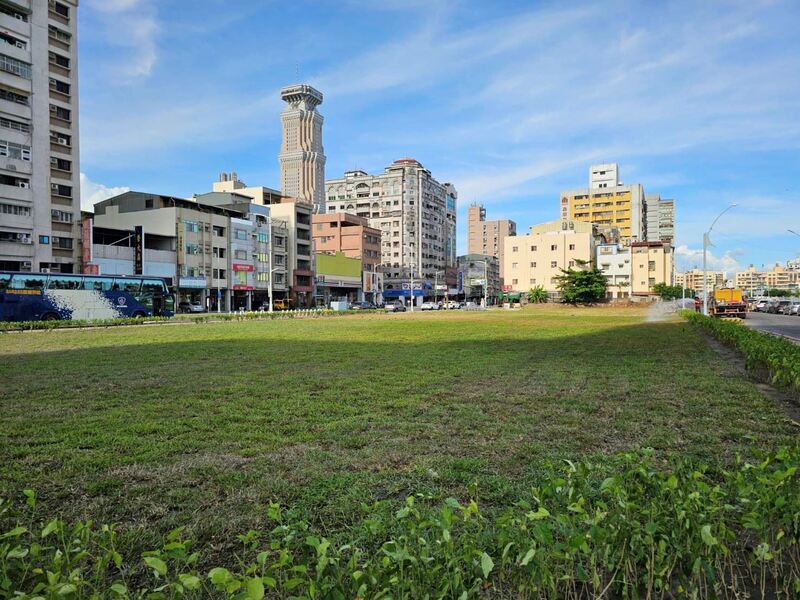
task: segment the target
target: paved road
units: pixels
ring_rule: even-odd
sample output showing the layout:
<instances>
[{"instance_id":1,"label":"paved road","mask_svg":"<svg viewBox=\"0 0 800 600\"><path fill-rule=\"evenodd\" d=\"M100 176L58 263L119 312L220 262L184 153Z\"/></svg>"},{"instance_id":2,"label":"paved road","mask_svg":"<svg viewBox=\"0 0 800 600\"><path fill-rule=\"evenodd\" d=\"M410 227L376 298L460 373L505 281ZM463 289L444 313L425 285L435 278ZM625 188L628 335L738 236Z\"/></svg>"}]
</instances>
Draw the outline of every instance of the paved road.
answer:
<instances>
[{"instance_id":1,"label":"paved road","mask_svg":"<svg viewBox=\"0 0 800 600\"><path fill-rule=\"evenodd\" d=\"M744 322L746 325L759 330L785 336L800 344L800 317L796 316L786 316L778 314L772 314L757 312L749 312Z\"/></svg>"}]
</instances>

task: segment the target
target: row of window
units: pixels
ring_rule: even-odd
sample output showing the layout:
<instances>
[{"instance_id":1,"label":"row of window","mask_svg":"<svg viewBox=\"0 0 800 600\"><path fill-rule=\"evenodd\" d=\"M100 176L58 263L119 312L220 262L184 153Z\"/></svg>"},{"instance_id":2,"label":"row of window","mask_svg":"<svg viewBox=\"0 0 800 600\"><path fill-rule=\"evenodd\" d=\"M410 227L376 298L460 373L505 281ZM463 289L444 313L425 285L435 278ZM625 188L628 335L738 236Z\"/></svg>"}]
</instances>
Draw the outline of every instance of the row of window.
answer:
<instances>
[{"instance_id":1,"label":"row of window","mask_svg":"<svg viewBox=\"0 0 800 600\"><path fill-rule=\"evenodd\" d=\"M0 203L0 213L10 215L25 217L29 217L31 214L31 208L26 206L22 206L14 205L10 204Z\"/></svg>"},{"instance_id":2,"label":"row of window","mask_svg":"<svg viewBox=\"0 0 800 600\"><path fill-rule=\"evenodd\" d=\"M31 161L31 151L30 146L19 144L5 140L0 140L0 156L26 161Z\"/></svg>"},{"instance_id":3,"label":"row of window","mask_svg":"<svg viewBox=\"0 0 800 600\"><path fill-rule=\"evenodd\" d=\"M558 247L557 243L550 246L550 251L557 251ZM534 252L538 251L538 246L533 245L530 247L530 251ZM519 252L519 247L514 245L512 248L512 252ZM575 244L569 244L569 250L575 250Z\"/></svg>"},{"instance_id":4,"label":"row of window","mask_svg":"<svg viewBox=\"0 0 800 600\"><path fill-rule=\"evenodd\" d=\"M556 261L550 261L550 268L558 268L558 262ZM576 263L574 260L570 260L568 264L569 267L574 267ZM520 263L514 262L512 264L512 269L517 269ZM530 268L537 268L537 262L530 262Z\"/></svg>"},{"instance_id":5,"label":"row of window","mask_svg":"<svg viewBox=\"0 0 800 600\"><path fill-rule=\"evenodd\" d=\"M140 294L163 294L168 291L162 279L147 279L127 277L123 278L52 274L48 276L39 274L21 274L6 274L0 277L0 290L9 289L44 290L80 290L103 291L125 291L135 295Z\"/></svg>"},{"instance_id":6,"label":"row of window","mask_svg":"<svg viewBox=\"0 0 800 600\"><path fill-rule=\"evenodd\" d=\"M32 80L32 68L30 64L0 53L0 70L16 75L25 79Z\"/></svg>"}]
</instances>

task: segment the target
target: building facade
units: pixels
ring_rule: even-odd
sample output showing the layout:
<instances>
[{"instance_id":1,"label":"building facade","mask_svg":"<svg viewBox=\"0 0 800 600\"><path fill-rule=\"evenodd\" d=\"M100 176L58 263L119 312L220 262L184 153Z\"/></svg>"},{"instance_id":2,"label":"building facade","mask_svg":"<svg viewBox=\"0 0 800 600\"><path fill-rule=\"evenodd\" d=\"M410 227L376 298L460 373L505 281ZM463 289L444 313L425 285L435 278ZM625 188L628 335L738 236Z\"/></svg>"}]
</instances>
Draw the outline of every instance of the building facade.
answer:
<instances>
[{"instance_id":1,"label":"building facade","mask_svg":"<svg viewBox=\"0 0 800 600\"><path fill-rule=\"evenodd\" d=\"M411 296L412 279L416 298L434 294L429 291L437 280L447 280L447 285L454 287L455 265L457 192L453 185L439 182L416 159L404 158L396 161L381 174L370 175L363 171L347 171L342 179L334 179L326 181L327 211L354 214L370 220L371 227L381 230L381 266L384 277L384 297L389 298Z\"/></svg>"},{"instance_id":2,"label":"building facade","mask_svg":"<svg viewBox=\"0 0 800 600\"><path fill-rule=\"evenodd\" d=\"M658 284L674 285L674 267L672 245L668 242L648 241L632 243L630 247L631 259L631 294L635 297L654 297L654 287Z\"/></svg>"},{"instance_id":3,"label":"building facade","mask_svg":"<svg viewBox=\"0 0 800 600\"><path fill-rule=\"evenodd\" d=\"M485 300L491 305L496 303L498 296L502 289L499 262L495 256L473 253L458 257L458 276L461 286L458 292L466 300L481 303Z\"/></svg>"},{"instance_id":4,"label":"building facade","mask_svg":"<svg viewBox=\"0 0 800 600\"><path fill-rule=\"evenodd\" d=\"M505 238L504 256L506 277L504 287L504 291L527 292L530 288L541 286L553 297L558 297L558 277L562 274L562 270L578 267L581 262L592 263L596 254L596 245L604 241L594 224L575 220L557 220L530 227L530 233Z\"/></svg>"},{"instance_id":5,"label":"building facade","mask_svg":"<svg viewBox=\"0 0 800 600\"><path fill-rule=\"evenodd\" d=\"M281 188L283 195L312 204L315 212L325 212L325 165L326 159L322 143L323 116L316 110L323 100L323 94L311 86L299 84L281 88L281 98L288 104L281 114L282 138L279 159L280 166Z\"/></svg>"},{"instance_id":6,"label":"building facade","mask_svg":"<svg viewBox=\"0 0 800 600\"><path fill-rule=\"evenodd\" d=\"M702 269L695 268L690 271L675 273L674 280L674 285L693 290L698 294L704 289L704 278ZM726 278L724 272L708 271L706 273L707 286L711 290L724 287Z\"/></svg>"},{"instance_id":7,"label":"building facade","mask_svg":"<svg viewBox=\"0 0 800 600\"><path fill-rule=\"evenodd\" d=\"M324 291L319 289L320 277L328 274L321 271L321 264L334 264L324 259L320 264L320 254L335 255L339 253L348 258L359 260L361 274L360 299L378 303L382 302L383 284L383 277L380 271L381 251L381 231L369 226L369 219L341 212L318 214L312 216L312 236L316 261L317 298L324 297ZM325 302L326 306L330 302L329 298Z\"/></svg>"},{"instance_id":8,"label":"building facade","mask_svg":"<svg viewBox=\"0 0 800 600\"><path fill-rule=\"evenodd\" d=\"M800 268L793 268L790 261L785 268L779 264L774 265L769 271L759 271L752 264L744 271L736 272L734 276L734 285L753 295L759 295L769 289L777 289L793 291L800 289Z\"/></svg>"},{"instance_id":9,"label":"building facade","mask_svg":"<svg viewBox=\"0 0 800 600\"><path fill-rule=\"evenodd\" d=\"M0 4L0 269L25 271L80 272L81 252L81 218L79 186L77 0L2 0Z\"/></svg>"},{"instance_id":10,"label":"building facade","mask_svg":"<svg viewBox=\"0 0 800 600\"><path fill-rule=\"evenodd\" d=\"M659 194L645 194L646 232L646 241L661 241L672 242L674 239L675 223L675 204L673 199L662 199Z\"/></svg>"},{"instance_id":11,"label":"building facade","mask_svg":"<svg viewBox=\"0 0 800 600\"><path fill-rule=\"evenodd\" d=\"M467 249L470 254L480 254L494 256L500 266L500 272L501 284L504 279L503 263L505 237L516 236L516 222L506 219L486 221L486 210L482 205L474 204L468 208L467 237Z\"/></svg>"},{"instance_id":12,"label":"building facade","mask_svg":"<svg viewBox=\"0 0 800 600\"><path fill-rule=\"evenodd\" d=\"M631 284L632 267L631 262L631 248L623 246L617 243L598 244L596 250L596 267L602 271L607 280L606 298L610 300L620 300L630 298L632 293Z\"/></svg>"}]
</instances>

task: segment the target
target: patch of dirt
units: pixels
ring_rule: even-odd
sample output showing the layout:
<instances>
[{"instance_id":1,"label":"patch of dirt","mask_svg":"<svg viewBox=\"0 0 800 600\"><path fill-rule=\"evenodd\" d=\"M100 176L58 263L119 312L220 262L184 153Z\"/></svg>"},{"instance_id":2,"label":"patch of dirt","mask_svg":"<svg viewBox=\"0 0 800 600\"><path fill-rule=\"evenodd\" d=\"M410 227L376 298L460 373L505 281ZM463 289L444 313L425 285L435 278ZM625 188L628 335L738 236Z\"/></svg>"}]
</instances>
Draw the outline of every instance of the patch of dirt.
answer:
<instances>
[{"instance_id":1,"label":"patch of dirt","mask_svg":"<svg viewBox=\"0 0 800 600\"><path fill-rule=\"evenodd\" d=\"M791 394L774 387L747 369L744 358L737 352L715 338L707 332L699 331L700 335L704 338L712 349L725 360L725 361L736 373L753 382L762 394L770 399L782 409L794 426L800 428L800 402Z\"/></svg>"}]
</instances>

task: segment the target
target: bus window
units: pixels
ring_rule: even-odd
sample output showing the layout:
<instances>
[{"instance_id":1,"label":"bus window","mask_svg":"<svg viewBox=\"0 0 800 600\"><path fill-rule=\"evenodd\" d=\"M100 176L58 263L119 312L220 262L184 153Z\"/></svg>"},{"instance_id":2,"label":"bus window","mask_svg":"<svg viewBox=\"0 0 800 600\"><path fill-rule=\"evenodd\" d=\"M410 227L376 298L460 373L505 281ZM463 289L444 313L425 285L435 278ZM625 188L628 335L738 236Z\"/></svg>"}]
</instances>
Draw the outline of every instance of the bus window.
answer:
<instances>
[{"instance_id":1,"label":"bus window","mask_svg":"<svg viewBox=\"0 0 800 600\"><path fill-rule=\"evenodd\" d=\"M90 277L86 277L84 285L86 290L103 291L111 291L113 284L113 278Z\"/></svg>"},{"instance_id":2,"label":"bus window","mask_svg":"<svg viewBox=\"0 0 800 600\"><path fill-rule=\"evenodd\" d=\"M144 279L142 286L142 294L162 295L166 294L165 286L163 281L159 279Z\"/></svg>"},{"instance_id":3,"label":"bus window","mask_svg":"<svg viewBox=\"0 0 800 600\"><path fill-rule=\"evenodd\" d=\"M138 294L140 289L141 283L141 279L123 278L115 278L113 290L125 291L131 294Z\"/></svg>"},{"instance_id":4,"label":"bus window","mask_svg":"<svg viewBox=\"0 0 800 600\"><path fill-rule=\"evenodd\" d=\"M39 274L16 274L12 277L10 289L42 290L45 286L47 276Z\"/></svg>"},{"instance_id":5,"label":"bus window","mask_svg":"<svg viewBox=\"0 0 800 600\"><path fill-rule=\"evenodd\" d=\"M47 289L74 290L79 290L83 289L83 278L79 276L63 275L50 275L48 283Z\"/></svg>"},{"instance_id":6,"label":"bus window","mask_svg":"<svg viewBox=\"0 0 800 600\"><path fill-rule=\"evenodd\" d=\"M11 274L6 274L0 273L0 292L4 291L9 287L9 283L11 278Z\"/></svg>"}]
</instances>

